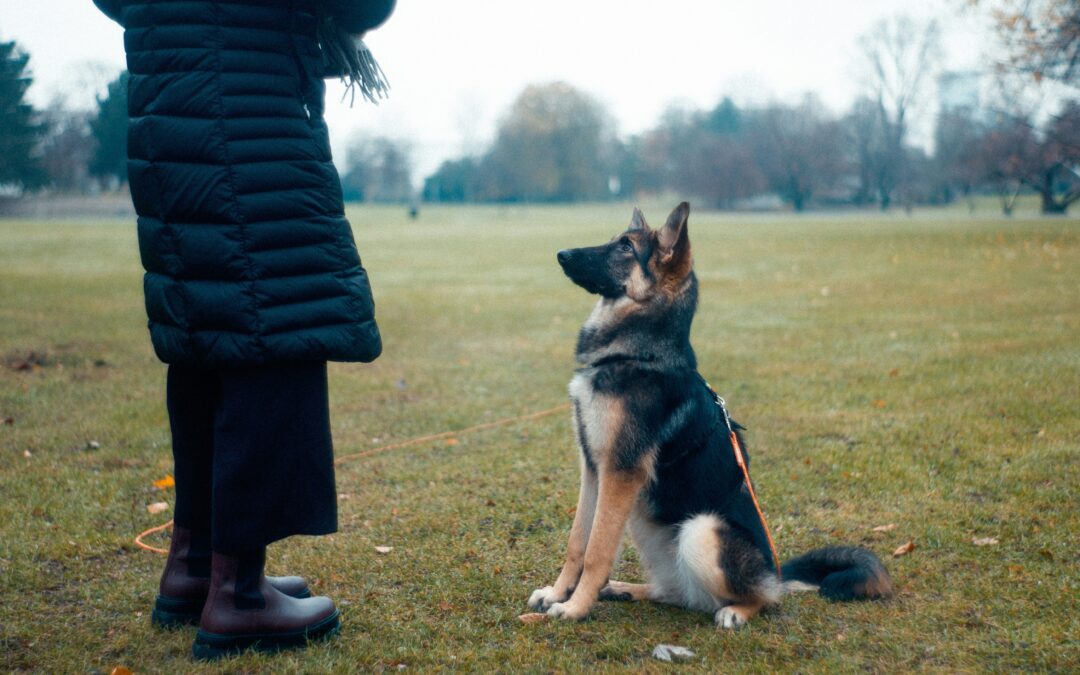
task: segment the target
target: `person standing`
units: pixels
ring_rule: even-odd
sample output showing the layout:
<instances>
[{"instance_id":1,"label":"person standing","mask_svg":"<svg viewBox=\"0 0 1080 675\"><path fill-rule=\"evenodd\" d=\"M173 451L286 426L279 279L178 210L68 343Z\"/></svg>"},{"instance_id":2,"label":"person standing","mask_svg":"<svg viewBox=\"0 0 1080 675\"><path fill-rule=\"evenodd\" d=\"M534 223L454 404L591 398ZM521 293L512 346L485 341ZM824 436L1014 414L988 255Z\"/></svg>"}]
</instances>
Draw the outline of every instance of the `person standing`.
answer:
<instances>
[{"instance_id":1,"label":"person standing","mask_svg":"<svg viewBox=\"0 0 1080 675\"><path fill-rule=\"evenodd\" d=\"M312 597L302 577L267 577L264 572L266 545L294 534L321 535L336 531L337 515L327 389L327 361L371 362L382 352L371 291L344 211L341 185L331 157L323 111L327 65L318 37L323 25L358 36L384 22L393 10L394 0L94 0L97 6L122 26L129 74L129 186L135 209L150 335L156 355L167 365L166 397L175 462L176 502L172 539L152 618L159 627L199 623L193 649L196 658L214 658L248 648L272 650L298 646L339 631L338 610L328 597Z\"/></svg>"}]
</instances>

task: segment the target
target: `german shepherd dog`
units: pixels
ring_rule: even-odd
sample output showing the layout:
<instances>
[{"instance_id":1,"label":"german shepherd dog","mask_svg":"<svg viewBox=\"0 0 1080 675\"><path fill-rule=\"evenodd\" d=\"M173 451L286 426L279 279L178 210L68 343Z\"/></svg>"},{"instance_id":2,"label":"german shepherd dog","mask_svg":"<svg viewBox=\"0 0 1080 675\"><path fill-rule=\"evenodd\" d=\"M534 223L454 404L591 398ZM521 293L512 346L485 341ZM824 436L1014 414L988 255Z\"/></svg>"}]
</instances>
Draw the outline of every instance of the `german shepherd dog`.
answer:
<instances>
[{"instance_id":1,"label":"german shepherd dog","mask_svg":"<svg viewBox=\"0 0 1080 675\"><path fill-rule=\"evenodd\" d=\"M586 618L596 600L648 600L709 612L719 627L737 628L791 590L816 590L830 599L880 598L892 594L892 581L880 561L868 550L852 547L830 547L814 550L776 569L763 523L736 460L725 413L699 373L689 338L698 292L687 226L689 206L685 201L672 212L663 228L652 230L636 208L629 229L603 245L559 251L556 258L571 281L600 298L579 334L576 351L577 369L569 385L580 455L581 489L562 571L553 585L534 591L528 602L532 608L569 621ZM649 581L641 585L608 580L627 524Z\"/></svg>"}]
</instances>

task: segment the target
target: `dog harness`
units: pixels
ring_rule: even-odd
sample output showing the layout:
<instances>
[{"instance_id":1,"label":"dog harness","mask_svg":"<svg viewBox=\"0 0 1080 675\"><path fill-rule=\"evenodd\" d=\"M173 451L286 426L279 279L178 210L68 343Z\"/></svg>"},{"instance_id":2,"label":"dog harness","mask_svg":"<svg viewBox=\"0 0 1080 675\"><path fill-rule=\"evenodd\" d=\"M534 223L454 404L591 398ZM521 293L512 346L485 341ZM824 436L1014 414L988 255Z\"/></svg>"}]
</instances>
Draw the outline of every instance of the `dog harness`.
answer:
<instances>
[{"instance_id":1,"label":"dog harness","mask_svg":"<svg viewBox=\"0 0 1080 675\"><path fill-rule=\"evenodd\" d=\"M733 449L736 462L743 474L746 486L759 519L763 528L773 560L778 579L781 575L781 567L772 535L758 500L750 477L747 463L736 432L737 424L733 422L728 411L724 398L718 394L702 376L698 374L699 379L709 391L719 409L726 426Z\"/></svg>"}]
</instances>

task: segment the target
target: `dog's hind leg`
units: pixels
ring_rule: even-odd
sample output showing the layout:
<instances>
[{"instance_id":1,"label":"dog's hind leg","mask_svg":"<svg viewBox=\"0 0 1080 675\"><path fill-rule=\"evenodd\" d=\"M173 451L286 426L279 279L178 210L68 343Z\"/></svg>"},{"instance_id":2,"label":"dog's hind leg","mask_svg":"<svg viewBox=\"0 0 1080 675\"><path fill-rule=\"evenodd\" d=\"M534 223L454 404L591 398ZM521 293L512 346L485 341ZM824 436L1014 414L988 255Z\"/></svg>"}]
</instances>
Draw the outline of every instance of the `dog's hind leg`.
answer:
<instances>
[{"instance_id":1,"label":"dog's hind leg","mask_svg":"<svg viewBox=\"0 0 1080 675\"><path fill-rule=\"evenodd\" d=\"M713 613L718 627L735 628L743 625L766 605L778 601L783 589L767 565L760 551L748 540L734 531L720 518L712 514L702 514L689 519L680 526L678 538L677 565L680 572L680 582L689 607Z\"/></svg>"},{"instance_id":2,"label":"dog's hind leg","mask_svg":"<svg viewBox=\"0 0 1080 675\"><path fill-rule=\"evenodd\" d=\"M646 600L666 604L681 605L682 601L677 580L678 576L675 567L675 540L677 528L655 522L650 516L646 505L639 500L630 517L629 530L648 584L631 584L611 580L600 594L600 600Z\"/></svg>"},{"instance_id":3,"label":"dog's hind leg","mask_svg":"<svg viewBox=\"0 0 1080 675\"><path fill-rule=\"evenodd\" d=\"M531 595L528 603L530 607L538 611L546 612L553 604L566 601L574 591L584 567L586 551L591 532L596 506L598 490L598 482L596 473L582 458L581 469L581 484L578 503L570 533L564 565L554 585L535 590Z\"/></svg>"},{"instance_id":4,"label":"dog's hind leg","mask_svg":"<svg viewBox=\"0 0 1080 675\"><path fill-rule=\"evenodd\" d=\"M599 594L599 600L606 601L638 601L650 599L651 587L649 584L632 583L610 580L601 590Z\"/></svg>"}]
</instances>

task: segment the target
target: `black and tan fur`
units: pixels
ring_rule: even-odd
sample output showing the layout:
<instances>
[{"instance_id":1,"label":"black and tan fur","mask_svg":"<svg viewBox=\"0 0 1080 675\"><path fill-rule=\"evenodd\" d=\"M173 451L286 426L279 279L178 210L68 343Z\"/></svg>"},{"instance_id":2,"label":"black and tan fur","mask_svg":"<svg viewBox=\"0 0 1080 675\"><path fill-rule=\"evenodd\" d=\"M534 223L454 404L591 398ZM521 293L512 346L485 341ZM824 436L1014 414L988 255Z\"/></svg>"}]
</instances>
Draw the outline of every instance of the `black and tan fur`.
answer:
<instances>
[{"instance_id":1,"label":"black and tan fur","mask_svg":"<svg viewBox=\"0 0 1080 675\"><path fill-rule=\"evenodd\" d=\"M770 556L765 534L739 469L718 407L699 374L689 335L698 297L687 226L689 204L679 204L663 227L653 231L636 208L629 229L602 246L560 251L557 259L571 281L601 297L581 330L576 352L579 367L569 385L580 452L581 490L562 571L553 585L535 591L528 602L533 608L563 619L584 619L597 599L654 601L711 612L719 626L736 628L791 590L817 589L828 598L845 599L885 597L892 591L889 575L873 553L859 548L833 547L813 551L783 565L781 582ZM609 580L623 534L628 527L649 581L642 585Z\"/></svg>"}]
</instances>

